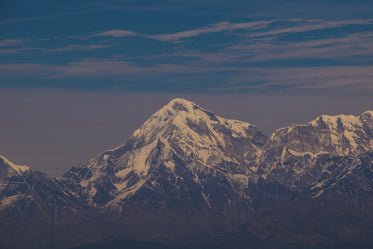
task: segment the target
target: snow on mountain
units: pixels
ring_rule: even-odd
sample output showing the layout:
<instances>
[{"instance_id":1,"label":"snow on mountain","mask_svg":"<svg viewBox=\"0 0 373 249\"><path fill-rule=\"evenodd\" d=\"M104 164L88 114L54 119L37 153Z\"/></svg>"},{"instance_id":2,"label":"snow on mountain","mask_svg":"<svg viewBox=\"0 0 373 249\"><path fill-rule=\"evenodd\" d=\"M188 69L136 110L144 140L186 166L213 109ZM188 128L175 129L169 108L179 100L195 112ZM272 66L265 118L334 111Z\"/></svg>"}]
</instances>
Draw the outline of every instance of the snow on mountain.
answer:
<instances>
[{"instance_id":1,"label":"snow on mountain","mask_svg":"<svg viewBox=\"0 0 373 249\"><path fill-rule=\"evenodd\" d=\"M132 135L125 143L114 149L105 151L81 167L74 167L60 178L51 178L26 166L18 166L0 155L0 243L12 241L14 248L47 248L62 244L72 245L114 235L122 235L131 240L150 241L185 241L214 238L244 224L258 223L255 232L266 224L270 227L264 240L273 236L273 220L282 220L284 210L295 216L279 226L292 227L298 218L313 217L329 203L333 214L334 206L346 213L350 219L351 210L365 210L367 217L372 217L369 211L373 205L373 111L368 111L358 116L348 115L323 115L308 123L278 129L268 138L253 125L245 122L222 118L186 99L176 98L152 115ZM298 229L290 228L291 234L299 236ZM261 223L259 217L269 217L270 221ZM19 233L29 235L18 242ZM351 205L354 209L343 209ZM300 216L295 215L303 210Z\"/></svg>"},{"instance_id":2,"label":"snow on mountain","mask_svg":"<svg viewBox=\"0 0 373 249\"><path fill-rule=\"evenodd\" d=\"M202 184L200 177L207 174L218 175L223 174L232 185L246 185L248 179L246 175L249 170L245 165L249 159L255 158L259 154L266 139L265 135L259 131L251 124L235 120L224 119L208 111L185 99L178 98L173 100L154 114L137 130L133 134L126 143L112 150L107 151L92 160L82 169L73 168L65 177L76 178L91 203L108 203L109 200L120 201L135 194L141 187L151 185L151 188L157 188L159 182L152 176L161 170L168 176L168 181L176 186L185 180L181 175L181 168L190 174L196 184ZM204 199L208 199L207 195L202 195Z\"/></svg>"},{"instance_id":3,"label":"snow on mountain","mask_svg":"<svg viewBox=\"0 0 373 249\"><path fill-rule=\"evenodd\" d=\"M355 155L373 150L373 111L368 111L358 116L350 115L337 115L335 116L323 115L304 125L294 125L276 130L269 139L267 147L273 151L275 157L280 157L282 162L289 153L296 156L308 154L313 157L322 154L328 153L336 156Z\"/></svg>"},{"instance_id":4,"label":"snow on mountain","mask_svg":"<svg viewBox=\"0 0 373 249\"><path fill-rule=\"evenodd\" d=\"M328 137L323 138L324 140L320 139L321 142L325 141L328 146L330 144L334 149L331 154L342 155L354 155L369 151L373 149L373 111L367 111L359 116L349 115L339 115L335 116L323 115L310 123L313 127L321 129L319 130L326 129L331 133Z\"/></svg>"},{"instance_id":5,"label":"snow on mountain","mask_svg":"<svg viewBox=\"0 0 373 249\"><path fill-rule=\"evenodd\" d=\"M145 173L146 169L141 167L147 164L143 162L144 156L156 146L156 142L160 141L165 144L165 150L168 151L175 147L187 156L192 158L205 165L216 165L223 161L239 164L244 156L249 153L256 155L266 138L251 124L235 120L225 119L217 116L211 112L183 99L174 99L167 105L153 115L136 131L130 139L136 141L132 148L136 149L141 148L139 153L135 160L138 160L137 169ZM168 155L164 155L166 159Z\"/></svg>"},{"instance_id":6,"label":"snow on mountain","mask_svg":"<svg viewBox=\"0 0 373 249\"><path fill-rule=\"evenodd\" d=\"M0 177L7 176L8 176L11 174L19 174L26 171L27 171L31 169L27 166L16 165L7 159L3 156L0 155Z\"/></svg>"},{"instance_id":7,"label":"snow on mountain","mask_svg":"<svg viewBox=\"0 0 373 249\"><path fill-rule=\"evenodd\" d=\"M53 209L52 215L56 215L55 206L62 206L69 205L74 199L72 193L67 193L64 183L54 178L50 178L44 173L32 170L27 166L16 165L4 157L0 155L0 210L11 210L14 208L15 212L25 212L29 209L36 210L41 213L46 213L49 215L49 209ZM18 209L18 205L22 205L22 209ZM24 213L17 215L25 215Z\"/></svg>"},{"instance_id":8,"label":"snow on mountain","mask_svg":"<svg viewBox=\"0 0 373 249\"><path fill-rule=\"evenodd\" d=\"M331 175L332 173L324 162L333 157L356 156L373 150L373 111L368 111L358 116L350 115L337 115L335 116L323 115L308 123L303 125L294 125L276 130L271 136L263 148L263 152L257 160L260 165L262 177L274 180L295 188L305 188L317 182L321 176Z\"/></svg>"},{"instance_id":9,"label":"snow on mountain","mask_svg":"<svg viewBox=\"0 0 373 249\"><path fill-rule=\"evenodd\" d=\"M14 164L3 156L0 155L0 210L4 209L4 208L12 205L18 201L18 200L26 197L28 196L23 193L17 193L13 195L3 195L3 192L7 192L9 183L8 179L11 177L16 177L20 176L25 172L30 171L30 168L27 166L22 166Z\"/></svg>"},{"instance_id":10,"label":"snow on mountain","mask_svg":"<svg viewBox=\"0 0 373 249\"><path fill-rule=\"evenodd\" d=\"M210 206L212 202L211 195L204 186L215 177L224 182L236 194L243 196L249 182L256 182L260 177L272 181L276 181L294 189L304 189L318 182L322 175L330 173L326 167L320 167L323 156L352 156L373 150L373 111L367 111L359 116L347 115L328 116L323 115L305 125L294 125L276 130L269 139L253 125L241 121L225 119L185 99L177 98L149 117L141 127L135 131L126 143L112 150L106 151L80 168L73 168L63 176L74 180L82 195L91 206L117 205L143 191L167 191L174 188L176 199L180 195L179 190L183 184L191 184L200 189L200 197ZM164 189L167 184L169 190ZM191 182L185 183L190 178Z\"/></svg>"},{"instance_id":11,"label":"snow on mountain","mask_svg":"<svg viewBox=\"0 0 373 249\"><path fill-rule=\"evenodd\" d=\"M49 177L44 173L34 170L27 166L16 165L4 157L0 155L0 244L0 248L69 248L81 239L71 235L70 229L77 229L80 234L90 234L92 223L97 223L97 217L94 211L89 210L73 191L69 188L70 182L63 178L55 178ZM96 221L86 223L86 222L92 220Z\"/></svg>"}]
</instances>

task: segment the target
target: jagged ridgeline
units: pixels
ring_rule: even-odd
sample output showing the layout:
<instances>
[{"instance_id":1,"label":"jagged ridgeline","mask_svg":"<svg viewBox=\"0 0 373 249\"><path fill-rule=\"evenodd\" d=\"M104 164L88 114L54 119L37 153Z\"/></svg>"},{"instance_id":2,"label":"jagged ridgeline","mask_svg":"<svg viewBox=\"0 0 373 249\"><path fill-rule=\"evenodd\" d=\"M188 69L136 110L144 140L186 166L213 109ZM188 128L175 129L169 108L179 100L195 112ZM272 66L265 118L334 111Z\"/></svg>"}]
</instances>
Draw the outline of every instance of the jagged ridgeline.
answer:
<instances>
[{"instance_id":1,"label":"jagged ridgeline","mask_svg":"<svg viewBox=\"0 0 373 249\"><path fill-rule=\"evenodd\" d=\"M154 114L123 144L116 148L104 152L80 167L73 167L61 177L53 178L24 166L19 166L0 156L0 248L218 248L369 248L373 241L373 111L367 111L359 116L347 115L330 116L324 115L306 124L280 128L268 137L252 124L236 120L222 118L190 101L178 98L173 100Z\"/></svg>"}]
</instances>

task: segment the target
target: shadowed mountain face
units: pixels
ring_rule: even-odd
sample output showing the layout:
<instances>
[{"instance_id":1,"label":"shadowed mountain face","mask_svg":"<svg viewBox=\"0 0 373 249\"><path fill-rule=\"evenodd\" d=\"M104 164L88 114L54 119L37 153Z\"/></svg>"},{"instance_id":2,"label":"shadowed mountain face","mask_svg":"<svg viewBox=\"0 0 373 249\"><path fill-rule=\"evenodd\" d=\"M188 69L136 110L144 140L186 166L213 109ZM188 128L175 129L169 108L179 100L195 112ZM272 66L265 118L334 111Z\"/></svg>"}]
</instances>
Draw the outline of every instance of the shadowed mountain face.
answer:
<instances>
[{"instance_id":1,"label":"shadowed mountain face","mask_svg":"<svg viewBox=\"0 0 373 249\"><path fill-rule=\"evenodd\" d=\"M354 246L362 249L371 242L372 235L373 185L373 112L368 111L358 116L347 115L329 116L324 115L305 125L295 125L277 130L268 138L253 125L241 121L225 119L184 99L175 99L154 114L121 146L104 152L81 167L74 167L59 178L50 178L25 166L18 166L4 158L0 157L0 242L4 248L67 248L81 245L81 248L116 248L121 246L131 248L174 248L325 248ZM25 239L17 239L21 231Z\"/></svg>"}]
</instances>

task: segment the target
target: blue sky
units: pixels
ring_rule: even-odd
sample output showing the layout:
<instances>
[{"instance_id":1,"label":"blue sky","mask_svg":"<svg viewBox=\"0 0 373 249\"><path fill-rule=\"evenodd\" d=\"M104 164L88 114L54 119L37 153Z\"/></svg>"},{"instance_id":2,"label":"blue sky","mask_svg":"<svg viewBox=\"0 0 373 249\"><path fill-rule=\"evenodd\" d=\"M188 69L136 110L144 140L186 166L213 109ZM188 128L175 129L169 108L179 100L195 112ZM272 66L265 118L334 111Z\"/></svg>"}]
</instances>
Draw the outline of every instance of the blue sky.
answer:
<instances>
[{"instance_id":1,"label":"blue sky","mask_svg":"<svg viewBox=\"0 0 373 249\"><path fill-rule=\"evenodd\" d=\"M252 93L284 92L323 93L352 93L363 94L372 93L373 59L373 3L369 1L296 1L206 1L202 3L180 0L168 1L46 1L13 0L1 2L0 32L0 88L58 88L94 91L152 92L203 93L247 92Z\"/></svg>"},{"instance_id":2,"label":"blue sky","mask_svg":"<svg viewBox=\"0 0 373 249\"><path fill-rule=\"evenodd\" d=\"M121 145L151 114L175 97L184 97L224 117L250 122L268 134L277 128L296 123L306 123L321 114L359 114L367 110L373 110L373 1L269 0L217 0L193 1L179 0L125 1L73 0L1 0L0 8L0 154L19 164L25 164L55 176L60 175L72 166L78 166L105 150Z\"/></svg>"}]
</instances>

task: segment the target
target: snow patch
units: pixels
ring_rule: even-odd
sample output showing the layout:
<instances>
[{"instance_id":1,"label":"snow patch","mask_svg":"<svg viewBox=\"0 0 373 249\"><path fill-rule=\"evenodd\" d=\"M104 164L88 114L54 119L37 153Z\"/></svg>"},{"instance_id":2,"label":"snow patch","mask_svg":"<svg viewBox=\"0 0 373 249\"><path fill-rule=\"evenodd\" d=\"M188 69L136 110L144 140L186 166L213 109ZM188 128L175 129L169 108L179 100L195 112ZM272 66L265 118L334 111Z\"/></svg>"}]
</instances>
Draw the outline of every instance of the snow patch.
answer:
<instances>
[{"instance_id":1,"label":"snow patch","mask_svg":"<svg viewBox=\"0 0 373 249\"><path fill-rule=\"evenodd\" d=\"M173 173L175 170L175 165L174 161L168 160L170 161L166 161L164 164L166 167L170 168Z\"/></svg>"},{"instance_id":2,"label":"snow patch","mask_svg":"<svg viewBox=\"0 0 373 249\"><path fill-rule=\"evenodd\" d=\"M250 170L256 173L257 172L259 167L257 166L253 166L249 168L251 169Z\"/></svg>"},{"instance_id":3,"label":"snow patch","mask_svg":"<svg viewBox=\"0 0 373 249\"><path fill-rule=\"evenodd\" d=\"M321 181L323 182L318 182L318 183L311 187L311 190L318 188L322 188L325 183L325 181Z\"/></svg>"},{"instance_id":4,"label":"snow patch","mask_svg":"<svg viewBox=\"0 0 373 249\"><path fill-rule=\"evenodd\" d=\"M211 204L209 200L208 201L208 196L205 196L207 195L203 192L202 191L202 196L205 201L209 207L210 208L211 208Z\"/></svg>"},{"instance_id":5,"label":"snow patch","mask_svg":"<svg viewBox=\"0 0 373 249\"><path fill-rule=\"evenodd\" d=\"M142 179L137 183L128 188L125 188L121 189L121 191L117 196L112 202L119 201L117 200L122 200L130 196L131 196L136 193L139 188L147 181L146 179ZM118 185L117 189L120 189L121 187L122 186Z\"/></svg>"},{"instance_id":6,"label":"snow patch","mask_svg":"<svg viewBox=\"0 0 373 249\"><path fill-rule=\"evenodd\" d=\"M17 165L13 163L4 157L0 155L0 159L3 160L4 163L8 165L18 173L24 172L29 170L31 169L27 166L25 166Z\"/></svg>"},{"instance_id":7,"label":"snow patch","mask_svg":"<svg viewBox=\"0 0 373 249\"><path fill-rule=\"evenodd\" d=\"M281 162L282 164L285 160L287 148L288 147L284 146L281 154Z\"/></svg>"},{"instance_id":8,"label":"snow patch","mask_svg":"<svg viewBox=\"0 0 373 249\"><path fill-rule=\"evenodd\" d=\"M316 194L311 197L314 199L315 199L321 196L324 192L324 190L322 189L320 190L316 193Z\"/></svg>"},{"instance_id":9,"label":"snow patch","mask_svg":"<svg viewBox=\"0 0 373 249\"><path fill-rule=\"evenodd\" d=\"M133 170L130 168L127 168L123 169L117 172L116 173L115 175L120 178L123 178L129 174L127 173L129 173Z\"/></svg>"},{"instance_id":10,"label":"snow patch","mask_svg":"<svg viewBox=\"0 0 373 249\"><path fill-rule=\"evenodd\" d=\"M148 170L150 166L147 160L151 151L155 148L157 144L157 140L156 140L152 142L152 143L140 148L140 149L135 150L133 156L132 160L130 164L137 173L141 175L141 174L145 174L146 175Z\"/></svg>"},{"instance_id":11,"label":"snow patch","mask_svg":"<svg viewBox=\"0 0 373 249\"><path fill-rule=\"evenodd\" d=\"M0 204L0 207L4 208L5 207L10 206L12 205L20 199L25 197L25 195L23 194L17 194L12 196L6 197L4 197Z\"/></svg>"}]
</instances>

